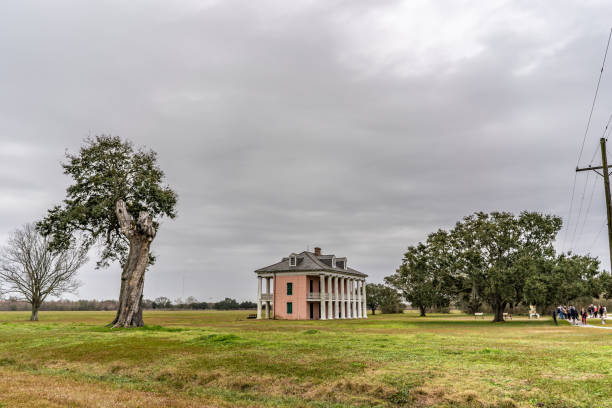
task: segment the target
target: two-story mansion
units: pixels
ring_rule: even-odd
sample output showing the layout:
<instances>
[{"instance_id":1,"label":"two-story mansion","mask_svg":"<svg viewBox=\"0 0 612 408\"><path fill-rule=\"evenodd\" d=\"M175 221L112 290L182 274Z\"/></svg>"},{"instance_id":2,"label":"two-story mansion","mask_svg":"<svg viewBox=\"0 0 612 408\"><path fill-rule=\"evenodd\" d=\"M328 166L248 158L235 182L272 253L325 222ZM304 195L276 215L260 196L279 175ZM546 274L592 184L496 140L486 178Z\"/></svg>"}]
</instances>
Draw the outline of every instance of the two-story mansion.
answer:
<instances>
[{"instance_id":1,"label":"two-story mansion","mask_svg":"<svg viewBox=\"0 0 612 408\"><path fill-rule=\"evenodd\" d=\"M262 310L265 305L265 318L322 320L333 319L367 318L366 294L365 279L367 275L356 270L348 267L346 257L339 258L334 255L321 255L321 248L315 248L314 253L306 251L299 253L293 253L275 264L256 270L258 278L257 319L262 319ZM265 292L262 292L262 283L265 278Z\"/></svg>"}]
</instances>

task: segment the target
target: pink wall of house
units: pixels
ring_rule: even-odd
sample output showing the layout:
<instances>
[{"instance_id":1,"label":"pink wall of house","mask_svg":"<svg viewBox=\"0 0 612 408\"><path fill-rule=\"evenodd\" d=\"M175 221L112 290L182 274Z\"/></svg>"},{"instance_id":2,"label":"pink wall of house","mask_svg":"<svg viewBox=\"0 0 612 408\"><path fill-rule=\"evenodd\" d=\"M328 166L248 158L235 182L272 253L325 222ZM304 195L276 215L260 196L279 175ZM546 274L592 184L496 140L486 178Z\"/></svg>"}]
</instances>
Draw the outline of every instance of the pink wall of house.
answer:
<instances>
[{"instance_id":1,"label":"pink wall of house","mask_svg":"<svg viewBox=\"0 0 612 408\"><path fill-rule=\"evenodd\" d=\"M275 286L274 290L275 294L275 304L276 308L275 317L281 319L309 319L309 311L307 308L307 276L277 276L275 282ZM287 295L287 283L291 282L293 287L292 295ZM287 303L292 302L292 314L287 314Z\"/></svg>"},{"instance_id":2,"label":"pink wall of house","mask_svg":"<svg viewBox=\"0 0 612 408\"><path fill-rule=\"evenodd\" d=\"M318 277L302 275L303 276L283 276L277 275L275 282L275 302L276 308L275 317L279 319L310 319L310 302L307 301L307 295L310 291L310 280L313 280L313 292L320 292ZM314 302L314 319L319 319L319 302ZM293 295L287 295L287 283L293 283ZM287 303L291 301L293 310L291 314L287 314Z\"/></svg>"}]
</instances>

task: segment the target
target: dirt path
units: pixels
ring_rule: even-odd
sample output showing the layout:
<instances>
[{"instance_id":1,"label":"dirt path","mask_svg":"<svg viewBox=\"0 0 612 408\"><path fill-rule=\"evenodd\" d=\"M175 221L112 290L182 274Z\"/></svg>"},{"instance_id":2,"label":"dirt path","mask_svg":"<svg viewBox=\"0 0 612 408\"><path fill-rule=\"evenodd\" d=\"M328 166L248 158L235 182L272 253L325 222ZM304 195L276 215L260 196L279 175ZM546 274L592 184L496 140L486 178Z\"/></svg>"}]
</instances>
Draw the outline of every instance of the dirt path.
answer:
<instances>
[{"instance_id":1,"label":"dirt path","mask_svg":"<svg viewBox=\"0 0 612 408\"><path fill-rule=\"evenodd\" d=\"M607 329L612 330L612 327L607 327L591 325L588 324L583 326L581 324L580 327L594 328L603 329Z\"/></svg>"}]
</instances>

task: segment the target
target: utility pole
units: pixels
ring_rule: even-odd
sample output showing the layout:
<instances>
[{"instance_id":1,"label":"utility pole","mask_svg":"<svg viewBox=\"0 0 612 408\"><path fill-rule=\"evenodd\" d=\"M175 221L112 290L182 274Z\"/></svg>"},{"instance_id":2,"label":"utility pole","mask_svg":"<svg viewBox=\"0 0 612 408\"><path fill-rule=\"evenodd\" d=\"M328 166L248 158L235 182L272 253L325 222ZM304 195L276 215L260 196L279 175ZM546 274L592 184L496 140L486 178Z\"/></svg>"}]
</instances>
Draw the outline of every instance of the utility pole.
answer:
<instances>
[{"instance_id":1,"label":"utility pole","mask_svg":"<svg viewBox=\"0 0 612 408\"><path fill-rule=\"evenodd\" d=\"M612 268L612 215L611 198L609 178L610 174L608 168L606 149L606 139L602 137L600 140L602 159L602 165L593 167L591 166L584 168L576 168L576 172L587 171L591 170L603 177L604 181L607 221L610 260L611 270ZM601 174L598 170L602 170Z\"/></svg>"}]
</instances>

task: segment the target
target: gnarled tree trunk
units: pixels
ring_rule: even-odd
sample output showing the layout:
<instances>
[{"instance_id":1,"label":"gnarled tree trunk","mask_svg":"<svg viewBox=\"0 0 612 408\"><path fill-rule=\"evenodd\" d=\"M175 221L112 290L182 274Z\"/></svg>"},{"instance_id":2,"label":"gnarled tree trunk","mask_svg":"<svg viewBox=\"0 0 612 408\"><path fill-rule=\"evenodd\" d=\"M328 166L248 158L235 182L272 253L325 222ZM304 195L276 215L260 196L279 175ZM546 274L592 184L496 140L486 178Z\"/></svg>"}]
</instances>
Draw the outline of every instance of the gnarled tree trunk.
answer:
<instances>
[{"instance_id":1,"label":"gnarled tree trunk","mask_svg":"<svg viewBox=\"0 0 612 408\"><path fill-rule=\"evenodd\" d=\"M493 322L504 322L503 313L507 304L506 302L498 302L492 305L492 306L494 310L494 317Z\"/></svg>"},{"instance_id":2,"label":"gnarled tree trunk","mask_svg":"<svg viewBox=\"0 0 612 408\"><path fill-rule=\"evenodd\" d=\"M120 199L116 204L116 214L119 221L122 233L128 238L130 245L128 257L123 268L119 304L116 317L111 324L113 328L126 327L140 327L144 325L141 306L143 293L145 272L149 263L149 256L150 246L156 234L156 230L151 217L147 212L140 212L138 220L134 220L128 212L124 202Z\"/></svg>"},{"instance_id":3,"label":"gnarled tree trunk","mask_svg":"<svg viewBox=\"0 0 612 408\"><path fill-rule=\"evenodd\" d=\"M423 306L419 306L420 316L421 317L426 317L426 308Z\"/></svg>"}]
</instances>

